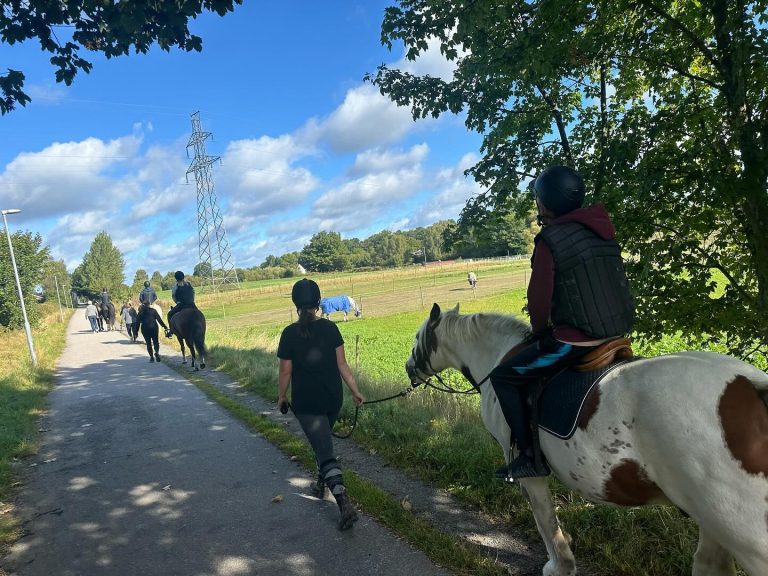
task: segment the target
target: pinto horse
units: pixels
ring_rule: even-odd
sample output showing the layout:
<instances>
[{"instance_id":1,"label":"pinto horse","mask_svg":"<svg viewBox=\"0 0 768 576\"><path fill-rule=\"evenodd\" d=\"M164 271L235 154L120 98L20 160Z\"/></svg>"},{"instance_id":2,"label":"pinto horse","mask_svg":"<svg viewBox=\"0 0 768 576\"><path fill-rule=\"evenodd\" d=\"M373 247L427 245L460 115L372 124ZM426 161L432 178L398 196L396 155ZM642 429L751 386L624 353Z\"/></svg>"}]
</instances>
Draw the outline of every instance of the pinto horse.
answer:
<instances>
[{"instance_id":1,"label":"pinto horse","mask_svg":"<svg viewBox=\"0 0 768 576\"><path fill-rule=\"evenodd\" d=\"M345 295L340 295L338 296L322 298L320 302L320 306L323 317L328 318L332 312L339 311L343 313L343 318L345 322L348 320L348 312L353 310L355 317L359 317L362 313L356 302L352 297Z\"/></svg>"},{"instance_id":2,"label":"pinto horse","mask_svg":"<svg viewBox=\"0 0 768 576\"><path fill-rule=\"evenodd\" d=\"M196 354L200 356L199 365L200 368L205 368L207 351L205 345L206 320L202 312L198 308L191 307L181 309L172 316L169 324L171 331L175 334L180 345L182 356L182 363L186 364L185 342L189 349L192 360L192 367L196 370L200 370L196 364Z\"/></svg>"},{"instance_id":3,"label":"pinto horse","mask_svg":"<svg viewBox=\"0 0 768 576\"><path fill-rule=\"evenodd\" d=\"M593 383L582 404L567 440L539 426L538 433L541 449L554 473L568 487L592 502L629 506L666 503L676 505L699 524L699 544L693 560L693 576L735 576L734 559L749 576L768 576L768 374L729 356L704 352L684 352L626 362L615 367ZM501 446L508 464L515 455L510 445L510 430L487 376L509 351L530 335L530 326L514 317L495 314L459 315L458 307L442 313L437 303L417 333L413 352L405 367L414 386L450 367L460 370L481 393L481 415L485 426ZM575 559L555 513L546 477L520 479L521 490L528 498L549 558L543 569L543 576L575 576Z\"/></svg>"}]
</instances>

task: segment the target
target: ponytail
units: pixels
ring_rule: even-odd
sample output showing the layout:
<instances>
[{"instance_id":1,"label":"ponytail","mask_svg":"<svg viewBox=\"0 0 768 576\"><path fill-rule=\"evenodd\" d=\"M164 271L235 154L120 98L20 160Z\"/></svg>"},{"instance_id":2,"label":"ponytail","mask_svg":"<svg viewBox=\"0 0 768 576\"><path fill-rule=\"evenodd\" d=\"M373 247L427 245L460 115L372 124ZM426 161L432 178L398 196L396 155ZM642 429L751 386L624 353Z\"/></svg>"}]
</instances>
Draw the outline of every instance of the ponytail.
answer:
<instances>
[{"instance_id":1,"label":"ponytail","mask_svg":"<svg viewBox=\"0 0 768 576\"><path fill-rule=\"evenodd\" d=\"M311 323L315 321L317 308L311 307L313 308L297 308L299 331L299 335L303 338L309 338L310 334L309 327Z\"/></svg>"}]
</instances>

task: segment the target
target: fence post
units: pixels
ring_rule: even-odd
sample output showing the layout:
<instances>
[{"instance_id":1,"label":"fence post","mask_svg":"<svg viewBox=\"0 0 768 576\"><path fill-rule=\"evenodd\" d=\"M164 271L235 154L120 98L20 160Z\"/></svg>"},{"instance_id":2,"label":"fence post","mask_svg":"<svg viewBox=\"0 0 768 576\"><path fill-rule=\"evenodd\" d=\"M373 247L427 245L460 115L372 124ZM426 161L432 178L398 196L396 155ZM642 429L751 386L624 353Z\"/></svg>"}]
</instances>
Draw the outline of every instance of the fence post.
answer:
<instances>
[{"instance_id":1,"label":"fence post","mask_svg":"<svg viewBox=\"0 0 768 576\"><path fill-rule=\"evenodd\" d=\"M360 336L356 334L355 343L355 369L357 372L359 365L359 344Z\"/></svg>"},{"instance_id":2,"label":"fence post","mask_svg":"<svg viewBox=\"0 0 768 576\"><path fill-rule=\"evenodd\" d=\"M420 284L421 305L422 311L424 308L424 301L423 290L421 286Z\"/></svg>"}]
</instances>

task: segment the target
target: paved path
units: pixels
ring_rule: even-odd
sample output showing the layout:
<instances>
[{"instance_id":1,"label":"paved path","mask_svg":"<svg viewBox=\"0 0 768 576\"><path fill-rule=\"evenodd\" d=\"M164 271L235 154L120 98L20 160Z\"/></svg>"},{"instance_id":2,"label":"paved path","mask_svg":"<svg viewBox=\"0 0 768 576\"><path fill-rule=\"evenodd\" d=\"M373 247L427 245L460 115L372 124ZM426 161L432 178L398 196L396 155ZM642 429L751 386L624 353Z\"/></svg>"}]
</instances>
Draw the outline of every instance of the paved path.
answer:
<instances>
[{"instance_id":1,"label":"paved path","mask_svg":"<svg viewBox=\"0 0 768 576\"><path fill-rule=\"evenodd\" d=\"M338 532L335 527L338 512L334 503L310 498L307 488L312 478L260 435L254 434L205 397L196 387L164 364L150 364L143 344L131 344L122 332L91 333L81 310L77 310L69 325L66 349L57 366L57 386L50 396L50 410L42 420L43 446L31 463L18 510L26 532L1 564L10 574L21 576L133 576L360 575L447 574L364 514L351 531ZM277 504L271 500L280 494L284 499Z\"/></svg>"}]
</instances>

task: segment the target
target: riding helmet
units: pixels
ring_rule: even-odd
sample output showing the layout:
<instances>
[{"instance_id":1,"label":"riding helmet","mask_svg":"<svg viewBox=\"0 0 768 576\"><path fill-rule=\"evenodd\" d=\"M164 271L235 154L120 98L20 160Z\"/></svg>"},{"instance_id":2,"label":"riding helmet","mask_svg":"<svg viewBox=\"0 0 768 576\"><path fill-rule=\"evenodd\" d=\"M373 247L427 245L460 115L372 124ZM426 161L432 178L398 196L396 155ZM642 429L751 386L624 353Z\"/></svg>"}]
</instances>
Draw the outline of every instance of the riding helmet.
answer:
<instances>
[{"instance_id":1,"label":"riding helmet","mask_svg":"<svg viewBox=\"0 0 768 576\"><path fill-rule=\"evenodd\" d=\"M145 281L144 283L144 287L148 288L149 286L150 288L150 283L149 281Z\"/></svg>"},{"instance_id":2,"label":"riding helmet","mask_svg":"<svg viewBox=\"0 0 768 576\"><path fill-rule=\"evenodd\" d=\"M180 270L175 272L174 277L177 281L182 281L185 277L184 273Z\"/></svg>"},{"instance_id":3,"label":"riding helmet","mask_svg":"<svg viewBox=\"0 0 768 576\"><path fill-rule=\"evenodd\" d=\"M585 197L585 186L582 178L575 170L566 166L553 166L546 169L536 178L533 187L536 198L548 209L559 216L581 207Z\"/></svg>"},{"instance_id":4,"label":"riding helmet","mask_svg":"<svg viewBox=\"0 0 768 576\"><path fill-rule=\"evenodd\" d=\"M292 292L292 300L297 309L306 308L317 308L320 304L321 295L319 287L315 281L305 278L298 281L293 285Z\"/></svg>"}]
</instances>

